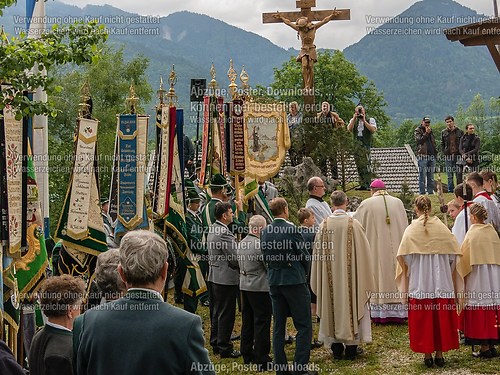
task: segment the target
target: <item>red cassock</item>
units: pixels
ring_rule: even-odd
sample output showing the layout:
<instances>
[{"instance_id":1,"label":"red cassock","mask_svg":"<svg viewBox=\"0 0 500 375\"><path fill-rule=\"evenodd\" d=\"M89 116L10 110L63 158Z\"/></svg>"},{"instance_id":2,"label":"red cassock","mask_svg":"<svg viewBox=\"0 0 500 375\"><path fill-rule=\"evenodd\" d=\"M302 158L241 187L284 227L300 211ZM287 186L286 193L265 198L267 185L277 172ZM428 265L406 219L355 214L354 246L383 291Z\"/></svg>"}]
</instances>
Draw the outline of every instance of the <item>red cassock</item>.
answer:
<instances>
[{"instance_id":1,"label":"red cassock","mask_svg":"<svg viewBox=\"0 0 500 375\"><path fill-rule=\"evenodd\" d=\"M410 298L408 315L409 329L410 347L414 352L425 353L431 353L435 351L441 351L445 352L450 350L459 348L458 331L458 316L457 314L455 300L450 298L420 299Z\"/></svg>"}]
</instances>

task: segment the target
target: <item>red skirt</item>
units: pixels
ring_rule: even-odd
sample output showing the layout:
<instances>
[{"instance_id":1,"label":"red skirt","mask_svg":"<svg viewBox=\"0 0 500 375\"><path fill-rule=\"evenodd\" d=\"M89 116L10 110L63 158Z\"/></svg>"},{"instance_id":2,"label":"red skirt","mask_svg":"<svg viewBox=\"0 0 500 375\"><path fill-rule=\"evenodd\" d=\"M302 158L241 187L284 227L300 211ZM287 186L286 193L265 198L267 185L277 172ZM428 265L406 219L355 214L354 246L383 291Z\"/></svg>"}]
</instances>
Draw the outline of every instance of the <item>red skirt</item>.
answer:
<instances>
[{"instance_id":1,"label":"red skirt","mask_svg":"<svg viewBox=\"0 0 500 375\"><path fill-rule=\"evenodd\" d=\"M498 342L500 339L500 306L466 306L463 311L464 331L464 336L468 339L475 341L477 340L481 341Z\"/></svg>"},{"instance_id":2,"label":"red skirt","mask_svg":"<svg viewBox=\"0 0 500 375\"><path fill-rule=\"evenodd\" d=\"M435 351L446 351L459 348L458 329L458 317L454 299L441 298L435 299L417 299L409 298L409 305L408 318L410 347L414 352L423 353L432 353Z\"/></svg>"}]
</instances>

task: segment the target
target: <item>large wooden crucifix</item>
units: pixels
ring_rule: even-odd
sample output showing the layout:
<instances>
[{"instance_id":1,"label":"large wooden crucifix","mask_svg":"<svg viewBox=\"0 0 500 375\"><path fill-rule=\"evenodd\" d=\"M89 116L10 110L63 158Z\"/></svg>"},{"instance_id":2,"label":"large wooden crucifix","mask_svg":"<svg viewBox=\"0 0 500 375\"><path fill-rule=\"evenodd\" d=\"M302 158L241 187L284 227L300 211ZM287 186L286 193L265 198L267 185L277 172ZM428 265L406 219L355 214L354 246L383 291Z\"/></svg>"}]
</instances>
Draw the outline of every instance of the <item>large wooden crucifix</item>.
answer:
<instances>
[{"instance_id":1,"label":"large wooden crucifix","mask_svg":"<svg viewBox=\"0 0 500 375\"><path fill-rule=\"evenodd\" d=\"M296 0L296 6L301 11L268 13L263 13L263 23L278 23L282 22L296 30L302 42L301 50L296 60L302 64L302 70L304 89L304 103L307 109L311 110L315 102L314 89L314 64L317 60L316 47L314 44L315 35L317 29L332 20L350 20L350 9L319 10L313 11L312 8L316 7L316 0ZM319 21L314 24L313 21Z\"/></svg>"}]
</instances>

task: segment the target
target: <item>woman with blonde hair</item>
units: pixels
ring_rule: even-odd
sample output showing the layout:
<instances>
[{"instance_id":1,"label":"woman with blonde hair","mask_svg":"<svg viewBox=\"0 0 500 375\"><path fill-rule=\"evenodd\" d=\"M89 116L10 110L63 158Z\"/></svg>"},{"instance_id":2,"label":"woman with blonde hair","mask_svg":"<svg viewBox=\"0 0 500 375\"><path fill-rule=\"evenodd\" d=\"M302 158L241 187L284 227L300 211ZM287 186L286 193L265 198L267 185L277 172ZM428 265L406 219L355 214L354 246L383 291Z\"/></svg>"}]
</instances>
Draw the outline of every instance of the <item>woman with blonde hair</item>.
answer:
<instances>
[{"instance_id":1,"label":"woman with blonde hair","mask_svg":"<svg viewBox=\"0 0 500 375\"><path fill-rule=\"evenodd\" d=\"M457 328L457 315L455 307L455 290L452 276L457 258L461 255L457 241L446 226L436 217L431 215L431 201L427 196L421 195L415 199L414 207L417 217L405 230L398 252L397 261L396 282L401 293L408 294L408 318L410 347L413 351L425 354L424 362L427 367L432 367L434 363L440 367L444 366L443 352L459 347ZM435 351L435 359L431 356Z\"/></svg>"},{"instance_id":2,"label":"woman with blonde hair","mask_svg":"<svg viewBox=\"0 0 500 375\"><path fill-rule=\"evenodd\" d=\"M487 217L487 211L482 205L475 203L470 208L470 216L472 224L464 239L461 249L463 254L457 263L457 281L459 293L460 305L463 309L464 335L467 343L481 346L478 356L484 358L494 357L497 353L494 345L500 343L500 240L494 227L490 224L484 224Z\"/></svg>"}]
</instances>

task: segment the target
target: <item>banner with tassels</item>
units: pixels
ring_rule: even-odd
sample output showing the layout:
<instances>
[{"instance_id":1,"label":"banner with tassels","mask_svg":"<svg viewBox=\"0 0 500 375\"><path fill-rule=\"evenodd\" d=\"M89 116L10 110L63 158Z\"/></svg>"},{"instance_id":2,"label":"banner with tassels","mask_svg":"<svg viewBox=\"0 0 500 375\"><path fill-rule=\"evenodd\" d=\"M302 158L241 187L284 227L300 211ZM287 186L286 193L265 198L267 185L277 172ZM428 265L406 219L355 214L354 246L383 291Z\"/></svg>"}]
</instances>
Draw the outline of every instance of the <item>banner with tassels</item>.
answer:
<instances>
[{"instance_id":1,"label":"banner with tassels","mask_svg":"<svg viewBox=\"0 0 500 375\"><path fill-rule=\"evenodd\" d=\"M246 102L244 110L245 136L246 175L264 181L275 176L279 171L285 159L286 152L290 147L290 137L288 128L284 103L273 103L269 104L250 102Z\"/></svg>"},{"instance_id":2,"label":"banner with tassels","mask_svg":"<svg viewBox=\"0 0 500 375\"><path fill-rule=\"evenodd\" d=\"M107 250L106 236L100 206L100 195L98 189L98 180L99 182L97 159L97 143L98 121L93 119L79 118L77 124L74 151L74 159L72 172L63 207L56 231L56 238L63 240L65 248L74 253L79 252L92 255L97 255ZM75 254L75 258L88 258L83 254L79 256Z\"/></svg>"},{"instance_id":3,"label":"banner with tassels","mask_svg":"<svg viewBox=\"0 0 500 375\"><path fill-rule=\"evenodd\" d=\"M153 211L157 216L162 218L166 216L168 212L167 208L168 204L167 184L168 176L170 126L169 107L163 106L157 109L156 126L157 133L155 157L155 166L154 164L155 173L153 189Z\"/></svg>"},{"instance_id":4,"label":"banner with tassels","mask_svg":"<svg viewBox=\"0 0 500 375\"><path fill-rule=\"evenodd\" d=\"M17 120L13 111L9 105L3 109L3 116L2 123L5 142L5 156L6 172L5 177L6 181L7 203L8 201L7 212L8 238L7 237L6 255L13 257L19 257L21 254L21 248L24 242L23 237L26 233L23 229L25 225L23 224L25 211L23 208L25 205L23 201L25 189L23 183L25 182L23 170L26 152L23 152L25 139L27 135L23 125L24 119Z\"/></svg>"},{"instance_id":5,"label":"banner with tassels","mask_svg":"<svg viewBox=\"0 0 500 375\"><path fill-rule=\"evenodd\" d=\"M118 115L117 156L118 161L117 168L117 225L115 231L115 236L120 236L131 230L149 228L149 222L146 209L145 200L145 178L147 167L146 162L147 142L148 116L142 116L134 114Z\"/></svg>"}]
</instances>

